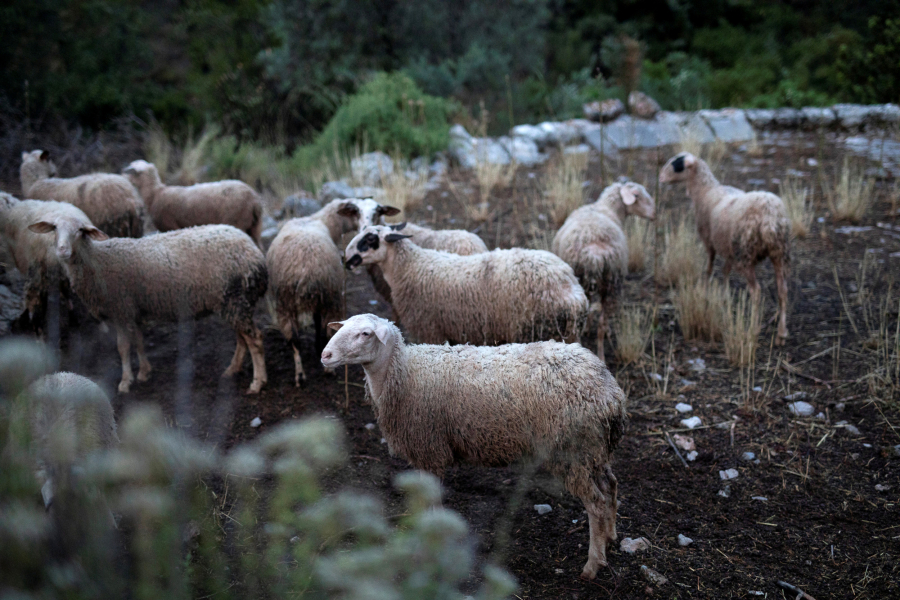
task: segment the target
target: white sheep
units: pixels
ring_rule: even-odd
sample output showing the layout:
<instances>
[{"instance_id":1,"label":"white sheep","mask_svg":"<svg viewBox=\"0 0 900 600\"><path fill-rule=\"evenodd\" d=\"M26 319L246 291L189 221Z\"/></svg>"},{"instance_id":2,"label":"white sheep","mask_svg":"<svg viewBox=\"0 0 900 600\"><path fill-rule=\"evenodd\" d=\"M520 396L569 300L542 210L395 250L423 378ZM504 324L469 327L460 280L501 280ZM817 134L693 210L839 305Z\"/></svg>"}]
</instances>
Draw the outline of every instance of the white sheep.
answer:
<instances>
[{"instance_id":1,"label":"white sheep","mask_svg":"<svg viewBox=\"0 0 900 600\"><path fill-rule=\"evenodd\" d=\"M725 258L723 270L726 280L732 268L745 277L754 302L759 300L760 287L756 279L756 265L767 257L772 261L775 273L779 305L778 326L776 344L782 346L788 335L786 322L787 306L787 279L790 263L791 225L783 201L777 196L768 192L746 192L730 186L721 185L715 177L706 162L685 151L670 159L660 170L659 183L686 182L688 194L692 201L695 212L699 237L708 251L707 275L711 277L716 253Z\"/></svg>"},{"instance_id":2,"label":"white sheep","mask_svg":"<svg viewBox=\"0 0 900 600\"><path fill-rule=\"evenodd\" d=\"M604 359L604 338L608 329L608 322L614 309L628 265L628 245L623 226L627 215L634 215L653 220L655 216L654 200L643 186L634 182L610 184L601 194L596 202L579 208L570 214L554 238L551 250L571 266L591 302L591 309L598 309L597 330L598 357Z\"/></svg>"},{"instance_id":3,"label":"white sheep","mask_svg":"<svg viewBox=\"0 0 900 600\"><path fill-rule=\"evenodd\" d=\"M365 227L351 242L345 253L347 268L368 264L379 264L392 293L393 307L403 325L415 340L424 343L467 343L488 345L545 339L556 337L570 341L578 338L588 306L587 298L571 267L556 256L546 251L518 249L500 250L467 256L421 248L387 226Z\"/></svg>"},{"instance_id":4,"label":"white sheep","mask_svg":"<svg viewBox=\"0 0 900 600\"><path fill-rule=\"evenodd\" d=\"M163 232L199 225L216 224L231 225L246 233L262 248L260 241L263 209L259 194L243 181L228 180L185 186L168 186L163 184L157 169L153 164L143 160L137 160L128 165L123 171L138 190L157 229Z\"/></svg>"},{"instance_id":5,"label":"white sheep","mask_svg":"<svg viewBox=\"0 0 900 600\"><path fill-rule=\"evenodd\" d=\"M81 209L96 227L108 235L115 237L142 237L144 206L133 185L122 175L103 173L95 173L72 178L55 178L57 170L47 151L35 150L31 152L23 152L20 173L23 197L37 200L52 200L69 203Z\"/></svg>"},{"instance_id":6,"label":"white sheep","mask_svg":"<svg viewBox=\"0 0 900 600\"><path fill-rule=\"evenodd\" d=\"M232 361L223 376L232 376L240 369L248 349L253 363L253 378L248 393L258 393L267 380L261 333L253 322L254 306L266 292L267 278L265 256L247 235L228 225L199 226L138 239L122 238L110 239L86 220L68 216L53 215L29 225L32 232L55 235L56 252L68 277L73 290L95 317L109 320L116 325L118 348L122 363L122 378L117 389L123 393L128 392L134 379L130 359L131 342L135 343L140 364L137 381L147 381L151 368L144 351L143 338L136 319L144 316L173 321L211 312L219 314L237 333L236 349Z\"/></svg>"},{"instance_id":7,"label":"white sheep","mask_svg":"<svg viewBox=\"0 0 900 600\"><path fill-rule=\"evenodd\" d=\"M85 213L72 204L53 201L27 200L19 200L8 194L0 193L0 236L8 248L17 268L25 277L25 309L32 320L41 321L38 315L44 311L49 294L58 292L61 285L64 292L68 287L51 238L31 232L28 228L34 222L53 215L69 216L90 221Z\"/></svg>"},{"instance_id":8,"label":"white sheep","mask_svg":"<svg viewBox=\"0 0 900 600\"><path fill-rule=\"evenodd\" d=\"M485 466L501 466L524 460L542 464L583 502L589 518L590 546L582 577L595 578L598 568L606 564L606 543L616 538L617 481L610 468L610 456L623 434L626 420L625 396L604 364L594 354L579 345L550 342L505 345L493 348L464 345L407 345L397 327L389 321L369 314L355 316L342 323L322 354L322 365L333 368L347 364L361 364L365 372L367 396L374 406L377 422L392 455L402 456L416 468L427 470L440 477L447 467L459 460Z\"/></svg>"},{"instance_id":9,"label":"white sheep","mask_svg":"<svg viewBox=\"0 0 900 600\"><path fill-rule=\"evenodd\" d=\"M299 348L299 335L302 328L301 320L304 315L313 314L317 351L325 346L327 322L343 317L343 286L345 276L338 243L344 233L358 229L359 210L352 200L334 200L312 215L287 221L272 242L266 256L269 275L269 288L276 302L276 314L279 328L292 345L295 365L295 385L306 379Z\"/></svg>"}]
</instances>

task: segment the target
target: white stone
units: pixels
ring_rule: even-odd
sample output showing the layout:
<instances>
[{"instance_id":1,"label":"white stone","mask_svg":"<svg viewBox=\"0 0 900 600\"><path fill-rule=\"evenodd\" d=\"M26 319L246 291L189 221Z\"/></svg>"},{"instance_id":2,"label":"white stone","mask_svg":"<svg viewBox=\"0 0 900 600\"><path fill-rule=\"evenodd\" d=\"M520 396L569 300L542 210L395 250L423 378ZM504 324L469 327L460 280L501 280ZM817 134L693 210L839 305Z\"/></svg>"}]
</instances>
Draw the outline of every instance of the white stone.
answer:
<instances>
[{"instance_id":1,"label":"white stone","mask_svg":"<svg viewBox=\"0 0 900 600\"><path fill-rule=\"evenodd\" d=\"M719 471L719 475L721 480L730 480L735 479L739 476L739 472L733 468L728 469Z\"/></svg>"},{"instance_id":2,"label":"white stone","mask_svg":"<svg viewBox=\"0 0 900 600\"><path fill-rule=\"evenodd\" d=\"M691 462L695 461L698 456L698 452L695 450L690 452L686 455L686 459L690 462Z\"/></svg>"},{"instance_id":3,"label":"white stone","mask_svg":"<svg viewBox=\"0 0 900 600\"><path fill-rule=\"evenodd\" d=\"M791 401L801 400L807 398L808 394L807 392L800 391L788 395L783 398L784 400Z\"/></svg>"},{"instance_id":4,"label":"white stone","mask_svg":"<svg viewBox=\"0 0 900 600\"><path fill-rule=\"evenodd\" d=\"M393 160L387 154L377 151L361 155L351 160L351 172L354 178L363 182L364 185L375 186L380 184L383 177L391 175L394 170Z\"/></svg>"},{"instance_id":5,"label":"white stone","mask_svg":"<svg viewBox=\"0 0 900 600\"><path fill-rule=\"evenodd\" d=\"M690 365L691 370L696 371L703 371L706 369L706 365L704 359L700 358L696 358L694 359L689 359L686 363Z\"/></svg>"},{"instance_id":6,"label":"white stone","mask_svg":"<svg viewBox=\"0 0 900 600\"><path fill-rule=\"evenodd\" d=\"M718 495L725 498L729 498L731 493L730 485L726 485L724 488L718 491Z\"/></svg>"},{"instance_id":7,"label":"white stone","mask_svg":"<svg viewBox=\"0 0 900 600\"><path fill-rule=\"evenodd\" d=\"M370 431L375 429L375 424L373 423L368 423L364 426L365 428L365 429Z\"/></svg>"},{"instance_id":8,"label":"white stone","mask_svg":"<svg viewBox=\"0 0 900 600\"><path fill-rule=\"evenodd\" d=\"M877 484L875 486L875 490L881 492L889 491L890 490L892 486L891 485Z\"/></svg>"},{"instance_id":9,"label":"white stone","mask_svg":"<svg viewBox=\"0 0 900 600\"><path fill-rule=\"evenodd\" d=\"M677 433L673 436L675 445L683 450L688 451L695 450L695 442L692 436L683 436Z\"/></svg>"},{"instance_id":10,"label":"white stone","mask_svg":"<svg viewBox=\"0 0 900 600\"><path fill-rule=\"evenodd\" d=\"M535 504L534 508L540 516L548 513L552 511L552 507L547 504Z\"/></svg>"},{"instance_id":11,"label":"white stone","mask_svg":"<svg viewBox=\"0 0 900 600\"><path fill-rule=\"evenodd\" d=\"M752 496L751 499L764 502L768 501L769 500L765 497L761 496Z\"/></svg>"},{"instance_id":12,"label":"white stone","mask_svg":"<svg viewBox=\"0 0 900 600\"><path fill-rule=\"evenodd\" d=\"M693 541L692 539L682 534L678 534L677 541L678 539L678 544L683 547L690 545Z\"/></svg>"},{"instance_id":13,"label":"white stone","mask_svg":"<svg viewBox=\"0 0 900 600\"><path fill-rule=\"evenodd\" d=\"M810 404L806 402L802 401L799 401L788 404L788 410L796 416L804 417L811 416L815 412L815 408Z\"/></svg>"},{"instance_id":14,"label":"white stone","mask_svg":"<svg viewBox=\"0 0 900 600\"><path fill-rule=\"evenodd\" d=\"M715 137L725 142L735 142L750 141L756 137L753 129L742 110L725 108L720 110L704 110L698 111L699 116L704 119L712 130Z\"/></svg>"},{"instance_id":15,"label":"white stone","mask_svg":"<svg viewBox=\"0 0 900 600\"><path fill-rule=\"evenodd\" d=\"M250 425L253 429L259 427L262 423L261 419L259 417L255 417L255 418L251 420Z\"/></svg>"},{"instance_id":16,"label":"white stone","mask_svg":"<svg viewBox=\"0 0 900 600\"><path fill-rule=\"evenodd\" d=\"M755 453L750 451L745 451L747 452L742 453L741 458L746 461L753 461L756 457Z\"/></svg>"},{"instance_id":17,"label":"white stone","mask_svg":"<svg viewBox=\"0 0 900 600\"><path fill-rule=\"evenodd\" d=\"M685 379L681 379L680 384L682 389L687 389L696 386L696 382Z\"/></svg>"},{"instance_id":18,"label":"white stone","mask_svg":"<svg viewBox=\"0 0 900 600\"><path fill-rule=\"evenodd\" d=\"M682 403L684 402L680 402L676 404L675 409L680 413L692 412L692 407L690 404Z\"/></svg>"},{"instance_id":19,"label":"white stone","mask_svg":"<svg viewBox=\"0 0 900 600\"><path fill-rule=\"evenodd\" d=\"M629 554L633 554L636 552L646 550L650 548L650 543L645 537L641 537L634 539L627 537L620 542L620 550Z\"/></svg>"},{"instance_id":20,"label":"white stone","mask_svg":"<svg viewBox=\"0 0 900 600\"><path fill-rule=\"evenodd\" d=\"M668 579L664 576L658 572L646 566L647 565L641 565L641 572L647 581L653 585L661 586L668 583Z\"/></svg>"},{"instance_id":21,"label":"white stone","mask_svg":"<svg viewBox=\"0 0 900 600\"><path fill-rule=\"evenodd\" d=\"M689 418L681 420L680 424L684 427L691 429L695 428L701 425L701 420L698 416L694 416Z\"/></svg>"}]
</instances>

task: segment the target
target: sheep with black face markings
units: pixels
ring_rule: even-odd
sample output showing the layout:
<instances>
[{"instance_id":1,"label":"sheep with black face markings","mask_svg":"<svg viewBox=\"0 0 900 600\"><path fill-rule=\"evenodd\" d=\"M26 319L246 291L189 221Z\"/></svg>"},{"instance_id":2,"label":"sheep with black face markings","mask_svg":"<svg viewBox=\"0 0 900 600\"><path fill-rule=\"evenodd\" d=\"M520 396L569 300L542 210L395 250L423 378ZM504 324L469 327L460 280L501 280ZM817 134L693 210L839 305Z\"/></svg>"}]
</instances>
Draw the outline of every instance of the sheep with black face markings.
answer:
<instances>
[{"instance_id":1,"label":"sheep with black face markings","mask_svg":"<svg viewBox=\"0 0 900 600\"><path fill-rule=\"evenodd\" d=\"M35 233L54 235L57 255L74 291L96 318L109 319L116 326L118 348L122 362L122 378L117 389L123 393L128 392L134 379L130 361L131 342L135 343L140 364L137 380L148 380L151 367L144 352L143 337L137 323L139 317L148 316L163 320L176 321L212 312L222 317L235 331L237 338L233 359L223 376L232 376L240 369L248 349L253 363L253 378L248 393L258 393L267 380L261 333L253 322L254 307L267 289L267 276L265 256L247 235L228 225L199 226L138 239L122 238L109 239L87 220L68 216L53 215L28 226Z\"/></svg>"},{"instance_id":2,"label":"sheep with black face markings","mask_svg":"<svg viewBox=\"0 0 900 600\"><path fill-rule=\"evenodd\" d=\"M767 257L771 260L775 271L779 307L776 345L783 345L788 335L786 323L787 303L787 278L790 264L791 224L782 199L769 192L748 192L719 183L706 162L684 151L671 159L662 168L659 175L659 183L673 183L685 181L696 215L698 234L708 252L707 276L711 277L716 253L724 257L723 275L727 278L732 268L746 278L753 301L759 301L760 287L756 279L756 265Z\"/></svg>"},{"instance_id":3,"label":"sheep with black face markings","mask_svg":"<svg viewBox=\"0 0 900 600\"><path fill-rule=\"evenodd\" d=\"M322 354L322 365L333 368L347 364L361 364L365 372L367 397L372 402L377 421L391 454L402 456L415 467L441 476L447 467L459 461L488 466L501 466L524 460L542 464L583 502L589 518L590 545L582 576L591 579L606 562L606 544L616 538L617 481L610 468L610 457L623 434L626 420L625 395L600 359L580 345L545 342L487 347L432 345L407 345L397 327L389 321L369 314L355 316L342 323Z\"/></svg>"},{"instance_id":4,"label":"sheep with black face markings","mask_svg":"<svg viewBox=\"0 0 900 600\"><path fill-rule=\"evenodd\" d=\"M392 291L394 310L406 329L415 340L424 343L467 343L487 345L557 338L570 341L578 338L588 306L587 299L570 266L549 252L523 249L499 250L467 256L420 248L405 235L394 231L388 226L365 227L349 244L345 253L347 268L370 264L379 264Z\"/></svg>"},{"instance_id":5,"label":"sheep with black face markings","mask_svg":"<svg viewBox=\"0 0 900 600\"><path fill-rule=\"evenodd\" d=\"M634 215L653 220L655 216L654 200L643 186L634 182L610 184L601 194L596 202L583 206L571 213L554 238L552 245L553 253L565 260L573 269L592 304L591 309L598 308L597 330L598 356L604 360L603 342L608 328L608 321L614 308L628 266L628 245L623 226L627 215Z\"/></svg>"}]
</instances>

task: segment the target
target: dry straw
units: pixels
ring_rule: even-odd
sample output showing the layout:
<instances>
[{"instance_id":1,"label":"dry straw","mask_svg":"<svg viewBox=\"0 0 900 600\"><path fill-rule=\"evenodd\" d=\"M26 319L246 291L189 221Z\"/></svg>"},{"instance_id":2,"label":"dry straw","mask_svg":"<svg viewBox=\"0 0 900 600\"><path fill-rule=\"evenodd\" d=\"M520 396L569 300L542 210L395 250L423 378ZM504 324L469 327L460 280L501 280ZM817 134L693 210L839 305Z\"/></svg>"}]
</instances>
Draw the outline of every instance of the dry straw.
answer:
<instances>
[{"instance_id":1,"label":"dry straw","mask_svg":"<svg viewBox=\"0 0 900 600\"><path fill-rule=\"evenodd\" d=\"M825 185L825 194L834 219L840 221L859 222L868 211L873 201L875 180L865 175L864 167L845 158L840 172L833 183L829 182Z\"/></svg>"},{"instance_id":2,"label":"dry straw","mask_svg":"<svg viewBox=\"0 0 900 600\"><path fill-rule=\"evenodd\" d=\"M553 162L547 172L544 182L545 186L544 193L547 199L552 219L557 226L561 226L569 215L583 204L583 187L588 161L588 153L562 153L558 159Z\"/></svg>"},{"instance_id":3,"label":"dry straw","mask_svg":"<svg viewBox=\"0 0 900 600\"><path fill-rule=\"evenodd\" d=\"M674 287L680 282L693 282L699 278L707 259L706 253L698 240L693 222L689 217L684 217L674 227L671 221L666 221L663 237L664 249L659 266L659 271L656 275L660 284Z\"/></svg>"},{"instance_id":4,"label":"dry straw","mask_svg":"<svg viewBox=\"0 0 900 600\"><path fill-rule=\"evenodd\" d=\"M786 208L788 216L791 221L793 234L799 238L804 238L808 235L813 218L813 213L810 198L810 190L798 179L792 176L787 176L780 185L780 194Z\"/></svg>"},{"instance_id":5,"label":"dry straw","mask_svg":"<svg viewBox=\"0 0 900 600\"><path fill-rule=\"evenodd\" d=\"M637 306L622 309L613 321L613 330L616 342L615 355L620 362L626 364L634 363L640 359L649 340L652 317L651 313L643 307Z\"/></svg>"}]
</instances>

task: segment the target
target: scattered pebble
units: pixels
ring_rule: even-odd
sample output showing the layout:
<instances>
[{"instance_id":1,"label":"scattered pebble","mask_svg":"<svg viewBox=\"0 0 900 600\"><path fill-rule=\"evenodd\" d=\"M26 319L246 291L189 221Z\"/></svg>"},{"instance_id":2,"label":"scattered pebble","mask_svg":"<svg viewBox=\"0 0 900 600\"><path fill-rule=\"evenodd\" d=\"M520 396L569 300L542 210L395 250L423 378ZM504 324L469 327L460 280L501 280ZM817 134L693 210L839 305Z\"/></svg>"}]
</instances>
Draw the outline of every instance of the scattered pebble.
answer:
<instances>
[{"instance_id":1,"label":"scattered pebble","mask_svg":"<svg viewBox=\"0 0 900 600\"><path fill-rule=\"evenodd\" d=\"M840 402L835 405L835 411L839 412L843 412L846 408L846 404L844 402Z\"/></svg>"},{"instance_id":2,"label":"scattered pebble","mask_svg":"<svg viewBox=\"0 0 900 600\"><path fill-rule=\"evenodd\" d=\"M510 479L506 479L502 481L503 486L504 485L510 485L512 484L512 480Z\"/></svg>"},{"instance_id":3,"label":"scattered pebble","mask_svg":"<svg viewBox=\"0 0 900 600\"><path fill-rule=\"evenodd\" d=\"M799 391L794 393L793 393L783 397L784 400L791 401L801 400L808 397L808 393L803 391Z\"/></svg>"},{"instance_id":4,"label":"scattered pebble","mask_svg":"<svg viewBox=\"0 0 900 600\"><path fill-rule=\"evenodd\" d=\"M844 420L838 421L834 427L843 428L852 435L858 436L862 434L859 429L855 426Z\"/></svg>"},{"instance_id":5,"label":"scattered pebble","mask_svg":"<svg viewBox=\"0 0 900 600\"><path fill-rule=\"evenodd\" d=\"M864 448L872 448L872 444L866 443L864 443L862 444Z\"/></svg>"},{"instance_id":6,"label":"scattered pebble","mask_svg":"<svg viewBox=\"0 0 900 600\"><path fill-rule=\"evenodd\" d=\"M698 456L698 452L696 450L692 451L691 451L687 454L686 459L691 462L695 461Z\"/></svg>"},{"instance_id":7,"label":"scattered pebble","mask_svg":"<svg viewBox=\"0 0 900 600\"><path fill-rule=\"evenodd\" d=\"M680 402L676 404L675 409L680 413L692 412L692 406L689 404L681 402Z\"/></svg>"},{"instance_id":8,"label":"scattered pebble","mask_svg":"<svg viewBox=\"0 0 900 600\"><path fill-rule=\"evenodd\" d=\"M788 409L793 415L802 417L811 416L815 412L815 408L810 404L806 402L802 401L796 401L788 404Z\"/></svg>"},{"instance_id":9,"label":"scattered pebble","mask_svg":"<svg viewBox=\"0 0 900 600\"><path fill-rule=\"evenodd\" d=\"M807 165L813 167L814 167L818 165L818 160L814 158L807 158ZM754 595L762 595L762 592L759 592Z\"/></svg>"},{"instance_id":10,"label":"scattered pebble","mask_svg":"<svg viewBox=\"0 0 900 600\"><path fill-rule=\"evenodd\" d=\"M683 547L690 545L693 541L692 539L682 534L678 534L677 541L678 539L678 544Z\"/></svg>"},{"instance_id":11,"label":"scattered pebble","mask_svg":"<svg viewBox=\"0 0 900 600\"><path fill-rule=\"evenodd\" d=\"M763 591L753 590L748 590L748 594L754 596L764 596L766 595ZM811 159L809 160L813 160L815 159Z\"/></svg>"},{"instance_id":12,"label":"scattered pebble","mask_svg":"<svg viewBox=\"0 0 900 600\"><path fill-rule=\"evenodd\" d=\"M894 455L900 457L900 444L896 445L892 448Z\"/></svg>"},{"instance_id":13,"label":"scattered pebble","mask_svg":"<svg viewBox=\"0 0 900 600\"><path fill-rule=\"evenodd\" d=\"M719 490L718 495L725 498L729 498L731 493L730 485L726 485L723 489Z\"/></svg>"},{"instance_id":14,"label":"scattered pebble","mask_svg":"<svg viewBox=\"0 0 900 600\"><path fill-rule=\"evenodd\" d=\"M691 370L699 372L706 370L706 365L704 359L700 358L696 358L694 359L689 359L686 363L690 365Z\"/></svg>"},{"instance_id":15,"label":"scattered pebble","mask_svg":"<svg viewBox=\"0 0 900 600\"><path fill-rule=\"evenodd\" d=\"M754 392L761 393L763 390L761 386L756 386L752 388L753 393Z\"/></svg>"},{"instance_id":16,"label":"scattered pebble","mask_svg":"<svg viewBox=\"0 0 900 600\"><path fill-rule=\"evenodd\" d=\"M720 479L724 480L728 480L735 479L739 477L739 473L735 468L731 468L724 470L720 470L719 473Z\"/></svg>"},{"instance_id":17,"label":"scattered pebble","mask_svg":"<svg viewBox=\"0 0 900 600\"><path fill-rule=\"evenodd\" d=\"M564 570L562 569L556 568L555 571L556 574L563 574L564 572Z\"/></svg>"},{"instance_id":18,"label":"scattered pebble","mask_svg":"<svg viewBox=\"0 0 900 600\"><path fill-rule=\"evenodd\" d=\"M695 450L695 444L694 439L690 436L683 436L679 434L674 434L674 439L675 445L683 450L688 451Z\"/></svg>"},{"instance_id":19,"label":"scattered pebble","mask_svg":"<svg viewBox=\"0 0 900 600\"><path fill-rule=\"evenodd\" d=\"M259 417L255 417L255 418L251 420L250 425L253 429L259 427L262 423L261 419Z\"/></svg>"},{"instance_id":20,"label":"scattered pebble","mask_svg":"<svg viewBox=\"0 0 900 600\"><path fill-rule=\"evenodd\" d=\"M548 513L552 511L552 507L547 504L535 504L534 508L540 516Z\"/></svg>"},{"instance_id":21,"label":"scattered pebble","mask_svg":"<svg viewBox=\"0 0 900 600\"><path fill-rule=\"evenodd\" d=\"M691 381L686 379L682 379L680 382L682 389L687 389L692 387L696 385L696 382Z\"/></svg>"},{"instance_id":22,"label":"scattered pebble","mask_svg":"<svg viewBox=\"0 0 900 600\"><path fill-rule=\"evenodd\" d=\"M369 304L373 306L378 304L378 300L376 300L372 299L374 300L369 300Z\"/></svg>"},{"instance_id":23,"label":"scattered pebble","mask_svg":"<svg viewBox=\"0 0 900 600\"><path fill-rule=\"evenodd\" d=\"M747 452L742 453L741 458L746 461L753 461L756 457L755 453L750 451L745 451Z\"/></svg>"},{"instance_id":24,"label":"scattered pebble","mask_svg":"<svg viewBox=\"0 0 900 600\"><path fill-rule=\"evenodd\" d=\"M574 524L576 524L579 522L577 521L579 520L576 519L572 520L573 525Z\"/></svg>"},{"instance_id":25,"label":"scattered pebble","mask_svg":"<svg viewBox=\"0 0 900 600\"><path fill-rule=\"evenodd\" d=\"M686 400L686 396L683 394L678 394L676 398L679 402L682 402Z\"/></svg>"},{"instance_id":26,"label":"scattered pebble","mask_svg":"<svg viewBox=\"0 0 900 600\"><path fill-rule=\"evenodd\" d=\"M386 444L386 440L385 438L381 438L380 443L382 444Z\"/></svg>"},{"instance_id":27,"label":"scattered pebble","mask_svg":"<svg viewBox=\"0 0 900 600\"><path fill-rule=\"evenodd\" d=\"M660 374L656 373L652 373L649 377L655 381L661 381L664 379L663 378Z\"/></svg>"},{"instance_id":28,"label":"scattered pebble","mask_svg":"<svg viewBox=\"0 0 900 600\"><path fill-rule=\"evenodd\" d=\"M689 418L680 420L680 424L685 428L692 429L701 425L701 420L698 416L694 416Z\"/></svg>"},{"instance_id":29,"label":"scattered pebble","mask_svg":"<svg viewBox=\"0 0 900 600\"><path fill-rule=\"evenodd\" d=\"M664 576L658 572L650 568L645 565L641 565L641 572L642 574L648 582L654 585L660 586L668 583L668 579Z\"/></svg>"},{"instance_id":30,"label":"scattered pebble","mask_svg":"<svg viewBox=\"0 0 900 600\"><path fill-rule=\"evenodd\" d=\"M823 217L818 217L817 220L818 223L823 223L825 222L825 218Z\"/></svg>"},{"instance_id":31,"label":"scattered pebble","mask_svg":"<svg viewBox=\"0 0 900 600\"><path fill-rule=\"evenodd\" d=\"M370 431L375 429L375 424L373 423L368 423L364 426L366 430L370 430Z\"/></svg>"},{"instance_id":32,"label":"scattered pebble","mask_svg":"<svg viewBox=\"0 0 900 600\"><path fill-rule=\"evenodd\" d=\"M767 497L759 496L752 496L751 499L761 501L766 502L768 501Z\"/></svg>"},{"instance_id":33,"label":"scattered pebble","mask_svg":"<svg viewBox=\"0 0 900 600\"><path fill-rule=\"evenodd\" d=\"M818 420L826 420L827 418L824 412L819 412L816 416L815 418Z\"/></svg>"},{"instance_id":34,"label":"scattered pebble","mask_svg":"<svg viewBox=\"0 0 900 600\"><path fill-rule=\"evenodd\" d=\"M890 485L876 484L875 486L875 490L880 492L884 492L890 490L892 486Z\"/></svg>"},{"instance_id":35,"label":"scattered pebble","mask_svg":"<svg viewBox=\"0 0 900 600\"><path fill-rule=\"evenodd\" d=\"M638 551L646 550L650 548L650 543L646 538L642 537L635 539L629 537L625 537L620 544L620 550L629 554L633 554Z\"/></svg>"}]
</instances>

